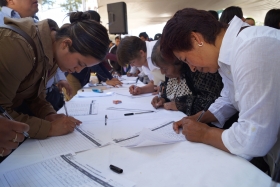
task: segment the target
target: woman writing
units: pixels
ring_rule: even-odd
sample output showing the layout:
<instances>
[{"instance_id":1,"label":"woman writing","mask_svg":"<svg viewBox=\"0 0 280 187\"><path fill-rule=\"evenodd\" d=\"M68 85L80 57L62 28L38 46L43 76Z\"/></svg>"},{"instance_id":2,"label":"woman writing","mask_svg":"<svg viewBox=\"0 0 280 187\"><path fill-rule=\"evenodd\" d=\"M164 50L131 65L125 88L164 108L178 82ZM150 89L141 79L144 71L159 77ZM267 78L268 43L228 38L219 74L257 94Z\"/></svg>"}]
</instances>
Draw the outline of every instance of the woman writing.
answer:
<instances>
[{"instance_id":1,"label":"woman writing","mask_svg":"<svg viewBox=\"0 0 280 187\"><path fill-rule=\"evenodd\" d=\"M210 106L209 110L205 113L200 122L196 121L201 112L176 122L173 127L177 133L180 127L184 127L182 133L191 141L204 143L245 158L249 160L253 157L258 157L266 155L272 172L279 163L280 139L279 141L280 116L280 88L280 65L280 32L275 29L267 27L250 27L240 19L235 16L228 27L217 21L206 11L187 8L177 12L167 23L163 31L161 39L161 50L165 57L171 58L175 57L187 63L192 71L197 71L214 73L219 72L223 79L224 87L219 98ZM222 127L225 121L232 115L239 111L239 117L237 122L233 123L229 129L224 130L207 126L205 123L214 122L216 126Z\"/></svg>"},{"instance_id":2,"label":"woman writing","mask_svg":"<svg viewBox=\"0 0 280 187\"><path fill-rule=\"evenodd\" d=\"M76 72L80 72L83 68L95 65L102 61L106 54L109 43L107 31L103 26L96 22L89 19L90 16L81 12L74 12L70 14L70 24L58 30L56 23L51 20L44 20L35 24L32 18L16 19L5 18L5 23L19 28L30 36L36 45L37 51L37 55L27 41L27 40L17 33L5 28L0 28L0 89L0 105L16 120L27 124L31 127L28 132L31 138L43 139L49 136L57 136L66 134L72 132L76 126L82 123L75 118L56 113L52 106L45 99L45 86L47 81L56 71L58 66L62 71L71 73ZM17 108L25 101L34 116L31 116L17 112ZM36 63L36 55L38 58L38 63Z\"/></svg>"},{"instance_id":3,"label":"woman writing","mask_svg":"<svg viewBox=\"0 0 280 187\"><path fill-rule=\"evenodd\" d=\"M165 74L165 83L161 86L162 90L160 98L157 96L153 97L152 104L155 108L162 107L168 110L179 110L183 112L187 115L193 115L200 111L207 105L214 102L215 98L219 97L223 86L221 76L217 73L212 74L208 73L195 72L191 72L187 64L179 60L175 60L175 62L169 61L163 58L160 49L160 38L155 45L152 52L152 61L154 65L160 68L162 74Z\"/></svg>"}]
</instances>

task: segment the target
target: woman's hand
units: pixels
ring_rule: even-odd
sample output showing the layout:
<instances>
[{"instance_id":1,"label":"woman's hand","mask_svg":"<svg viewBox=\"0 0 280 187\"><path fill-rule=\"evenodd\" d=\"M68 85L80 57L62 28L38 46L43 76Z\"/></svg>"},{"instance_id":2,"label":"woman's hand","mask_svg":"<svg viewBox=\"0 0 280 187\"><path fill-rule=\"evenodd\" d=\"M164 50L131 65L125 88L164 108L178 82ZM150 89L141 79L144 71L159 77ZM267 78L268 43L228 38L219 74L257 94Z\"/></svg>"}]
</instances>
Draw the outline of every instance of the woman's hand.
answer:
<instances>
[{"instance_id":1,"label":"woman's hand","mask_svg":"<svg viewBox=\"0 0 280 187\"><path fill-rule=\"evenodd\" d=\"M23 131L24 132L28 132L29 130L29 125L27 125L27 124L15 121L12 121L1 116L0 119L0 156L6 156L10 154L12 150L17 148L19 144L20 141L21 143L24 139Z\"/></svg>"},{"instance_id":2,"label":"woman's hand","mask_svg":"<svg viewBox=\"0 0 280 187\"><path fill-rule=\"evenodd\" d=\"M169 110L178 111L178 110L174 101L170 102L168 102L164 103L163 107L167 110Z\"/></svg>"},{"instance_id":3,"label":"woman's hand","mask_svg":"<svg viewBox=\"0 0 280 187\"><path fill-rule=\"evenodd\" d=\"M123 83L116 78L112 78L111 80L107 80L106 83L106 84L114 87L118 86L122 86Z\"/></svg>"},{"instance_id":4,"label":"woman's hand","mask_svg":"<svg viewBox=\"0 0 280 187\"><path fill-rule=\"evenodd\" d=\"M134 95L138 95L142 94L142 91L141 87L138 87L134 85L131 85L129 88L129 90L130 94Z\"/></svg>"},{"instance_id":5,"label":"woman's hand","mask_svg":"<svg viewBox=\"0 0 280 187\"><path fill-rule=\"evenodd\" d=\"M76 126L81 124L82 122L70 116L69 117L65 116L62 117L57 119L51 122L51 128L49 132L48 136L58 136L67 134L73 132Z\"/></svg>"},{"instance_id":6,"label":"woman's hand","mask_svg":"<svg viewBox=\"0 0 280 187\"><path fill-rule=\"evenodd\" d=\"M152 99L151 103L153 106L153 107L157 109L158 108L163 107L164 103L165 103L165 99L164 98L160 98L157 96L156 96Z\"/></svg>"}]
</instances>

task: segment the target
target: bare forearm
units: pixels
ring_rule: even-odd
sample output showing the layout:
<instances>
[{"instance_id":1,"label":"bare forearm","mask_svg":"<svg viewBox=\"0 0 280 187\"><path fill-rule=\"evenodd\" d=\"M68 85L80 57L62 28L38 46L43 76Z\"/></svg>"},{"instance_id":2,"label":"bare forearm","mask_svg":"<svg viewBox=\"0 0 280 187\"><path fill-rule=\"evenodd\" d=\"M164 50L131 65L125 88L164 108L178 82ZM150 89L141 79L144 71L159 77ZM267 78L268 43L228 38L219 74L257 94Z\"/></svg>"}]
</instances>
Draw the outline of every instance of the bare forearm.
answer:
<instances>
[{"instance_id":1,"label":"bare forearm","mask_svg":"<svg viewBox=\"0 0 280 187\"><path fill-rule=\"evenodd\" d=\"M217 128L213 127L209 127L203 138L202 142L205 144L210 145L214 147L222 150L226 152L230 152L229 151L225 146L222 141L222 134L224 130Z\"/></svg>"}]
</instances>

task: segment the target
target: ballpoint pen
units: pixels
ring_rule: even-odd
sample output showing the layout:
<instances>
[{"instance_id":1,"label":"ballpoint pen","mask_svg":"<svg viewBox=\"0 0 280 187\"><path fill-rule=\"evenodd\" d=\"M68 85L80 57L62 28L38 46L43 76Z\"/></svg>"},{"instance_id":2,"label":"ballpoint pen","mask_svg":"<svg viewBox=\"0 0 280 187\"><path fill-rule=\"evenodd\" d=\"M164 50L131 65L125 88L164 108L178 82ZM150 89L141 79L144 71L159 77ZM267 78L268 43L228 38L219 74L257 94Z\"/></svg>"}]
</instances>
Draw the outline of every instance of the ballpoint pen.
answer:
<instances>
[{"instance_id":1,"label":"ballpoint pen","mask_svg":"<svg viewBox=\"0 0 280 187\"><path fill-rule=\"evenodd\" d=\"M197 120L199 122L203 116L210 106L212 104L213 100L210 100L206 106L204 108L202 112L199 116Z\"/></svg>"},{"instance_id":2,"label":"ballpoint pen","mask_svg":"<svg viewBox=\"0 0 280 187\"><path fill-rule=\"evenodd\" d=\"M147 112L143 112L133 113L127 113L123 115L125 116L134 115L138 114L151 113L155 111L145 111Z\"/></svg>"},{"instance_id":3,"label":"ballpoint pen","mask_svg":"<svg viewBox=\"0 0 280 187\"><path fill-rule=\"evenodd\" d=\"M1 113L8 119L15 121L5 110L4 107L3 109L1 105L0 108L0 113ZM23 132L23 134L26 138L30 138L29 134L27 132Z\"/></svg>"},{"instance_id":4,"label":"ballpoint pen","mask_svg":"<svg viewBox=\"0 0 280 187\"><path fill-rule=\"evenodd\" d=\"M137 83L139 79L139 77L137 77L134 87L134 92L137 87Z\"/></svg>"},{"instance_id":5,"label":"ballpoint pen","mask_svg":"<svg viewBox=\"0 0 280 187\"><path fill-rule=\"evenodd\" d=\"M105 127L107 124L107 119L108 119L107 115L105 115Z\"/></svg>"},{"instance_id":6,"label":"ballpoint pen","mask_svg":"<svg viewBox=\"0 0 280 187\"><path fill-rule=\"evenodd\" d=\"M65 94L63 94L64 100L64 101L63 105L65 110L66 116L68 116L68 112L66 107Z\"/></svg>"}]
</instances>

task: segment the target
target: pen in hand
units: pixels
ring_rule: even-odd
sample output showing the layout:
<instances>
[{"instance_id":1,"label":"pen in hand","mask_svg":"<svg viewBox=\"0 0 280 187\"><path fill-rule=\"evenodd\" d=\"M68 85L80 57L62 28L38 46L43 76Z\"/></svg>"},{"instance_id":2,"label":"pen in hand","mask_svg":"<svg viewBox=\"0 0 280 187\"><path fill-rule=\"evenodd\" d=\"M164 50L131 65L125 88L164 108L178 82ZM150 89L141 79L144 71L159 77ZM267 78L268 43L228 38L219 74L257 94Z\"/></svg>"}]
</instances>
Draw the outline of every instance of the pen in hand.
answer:
<instances>
[{"instance_id":1,"label":"pen in hand","mask_svg":"<svg viewBox=\"0 0 280 187\"><path fill-rule=\"evenodd\" d=\"M14 119L6 112L4 108L3 109L1 105L0 107L0 113L2 113L6 118L14 121ZM29 134L27 132L23 132L23 134L26 138L30 138Z\"/></svg>"},{"instance_id":2,"label":"pen in hand","mask_svg":"<svg viewBox=\"0 0 280 187\"><path fill-rule=\"evenodd\" d=\"M64 102L63 103L63 108L64 106L66 116L68 116L68 112L66 107L66 103L65 94L63 93Z\"/></svg>"},{"instance_id":3,"label":"pen in hand","mask_svg":"<svg viewBox=\"0 0 280 187\"><path fill-rule=\"evenodd\" d=\"M202 112L197 119L197 122L200 122L201 119L212 103L213 101L212 98L204 108Z\"/></svg>"}]
</instances>

